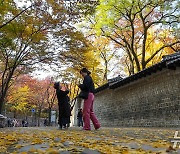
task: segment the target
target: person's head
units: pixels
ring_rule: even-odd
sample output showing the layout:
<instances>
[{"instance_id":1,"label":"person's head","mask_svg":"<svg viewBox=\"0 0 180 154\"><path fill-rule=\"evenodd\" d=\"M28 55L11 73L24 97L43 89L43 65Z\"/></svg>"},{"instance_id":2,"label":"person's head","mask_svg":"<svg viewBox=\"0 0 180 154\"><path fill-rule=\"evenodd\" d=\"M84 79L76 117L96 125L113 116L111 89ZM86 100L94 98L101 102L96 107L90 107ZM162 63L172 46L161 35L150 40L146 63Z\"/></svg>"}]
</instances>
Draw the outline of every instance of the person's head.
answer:
<instances>
[{"instance_id":1,"label":"person's head","mask_svg":"<svg viewBox=\"0 0 180 154\"><path fill-rule=\"evenodd\" d=\"M81 112L83 110L80 108L79 107L78 112Z\"/></svg>"},{"instance_id":2,"label":"person's head","mask_svg":"<svg viewBox=\"0 0 180 154\"><path fill-rule=\"evenodd\" d=\"M55 82L54 85L55 90L56 89L60 89L61 87L59 82Z\"/></svg>"},{"instance_id":3,"label":"person's head","mask_svg":"<svg viewBox=\"0 0 180 154\"><path fill-rule=\"evenodd\" d=\"M83 68L80 70L80 74L84 77L87 75L90 75L91 74L90 70L89 72L87 68Z\"/></svg>"}]
</instances>

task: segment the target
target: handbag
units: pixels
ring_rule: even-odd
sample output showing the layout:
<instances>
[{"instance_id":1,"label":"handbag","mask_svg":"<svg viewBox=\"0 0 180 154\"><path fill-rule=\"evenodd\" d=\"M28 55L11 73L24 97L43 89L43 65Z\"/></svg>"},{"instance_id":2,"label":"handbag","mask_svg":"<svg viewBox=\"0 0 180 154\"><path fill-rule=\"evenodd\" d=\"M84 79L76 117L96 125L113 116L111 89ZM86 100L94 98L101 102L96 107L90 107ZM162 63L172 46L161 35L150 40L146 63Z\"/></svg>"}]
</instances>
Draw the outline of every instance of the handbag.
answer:
<instances>
[{"instance_id":1,"label":"handbag","mask_svg":"<svg viewBox=\"0 0 180 154\"><path fill-rule=\"evenodd\" d=\"M89 92L87 91L81 91L79 95L79 98L86 99L88 99Z\"/></svg>"}]
</instances>

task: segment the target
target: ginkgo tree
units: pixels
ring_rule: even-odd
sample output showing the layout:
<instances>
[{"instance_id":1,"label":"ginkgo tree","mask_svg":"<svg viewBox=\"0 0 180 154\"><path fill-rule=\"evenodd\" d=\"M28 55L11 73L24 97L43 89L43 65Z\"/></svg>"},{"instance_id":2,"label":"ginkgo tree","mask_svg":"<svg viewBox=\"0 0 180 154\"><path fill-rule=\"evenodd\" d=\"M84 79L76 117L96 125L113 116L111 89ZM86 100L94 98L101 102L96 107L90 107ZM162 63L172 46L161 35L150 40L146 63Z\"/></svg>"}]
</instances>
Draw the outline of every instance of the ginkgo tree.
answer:
<instances>
[{"instance_id":1,"label":"ginkgo tree","mask_svg":"<svg viewBox=\"0 0 180 154\"><path fill-rule=\"evenodd\" d=\"M28 104L29 90L30 90L28 86L23 86L25 87L20 87L16 89L15 89L12 91L10 96L9 97L7 106L10 107L7 109L14 113L14 118L16 118L17 113L20 114L24 115L24 117L26 117L28 112L30 111L28 110L30 110L28 106L29 106Z\"/></svg>"},{"instance_id":2,"label":"ginkgo tree","mask_svg":"<svg viewBox=\"0 0 180 154\"><path fill-rule=\"evenodd\" d=\"M95 36L93 40L91 41L94 48L97 53L98 58L99 56L99 60L102 65L103 73L103 82L107 82L108 81L108 77L109 73L112 73L112 71L115 67L119 67L117 65L118 60L117 62L117 56L118 56L117 52L115 48L111 48L110 46L114 44L113 43L112 40L106 37L102 36Z\"/></svg>"},{"instance_id":3,"label":"ginkgo tree","mask_svg":"<svg viewBox=\"0 0 180 154\"><path fill-rule=\"evenodd\" d=\"M167 43L165 42L171 42L175 41L175 38L174 38L169 30L163 30L159 31L152 29L151 28L148 32L146 44L147 44L146 47L146 59L148 59L155 53L153 52L159 49L164 45ZM147 66L150 66L162 60L162 56L165 55L171 54L175 52L174 51L173 47L167 47L169 48L165 48L159 51L153 59L147 63ZM155 36L157 36L158 34L159 40L153 41L151 40L153 40ZM173 46L175 47L174 48L178 49L178 44L177 44ZM141 56L140 57L141 59Z\"/></svg>"},{"instance_id":4,"label":"ginkgo tree","mask_svg":"<svg viewBox=\"0 0 180 154\"><path fill-rule=\"evenodd\" d=\"M176 0L100 0L100 5L97 6L95 14L95 18L92 28L96 29L98 35L102 35L107 37L114 41L116 45L124 51L128 57L129 73L130 75L147 67L150 62L158 56L161 51L166 48L170 48L175 52L179 50L179 41L177 35L178 26L179 20L178 14L179 10L179 2ZM151 50L149 48L153 46L157 42L162 42L152 50L150 55L146 53ZM170 34L162 38L161 33L164 33L166 30ZM155 35L147 36L150 35L150 30L153 30Z\"/></svg>"},{"instance_id":5,"label":"ginkgo tree","mask_svg":"<svg viewBox=\"0 0 180 154\"><path fill-rule=\"evenodd\" d=\"M147 36L146 47L146 59L148 59L155 53L153 52L157 50L161 47L168 41L173 41L174 39L174 38L170 33L170 32L165 30L163 31L158 31L153 29L149 29ZM158 52L154 58L152 60L147 63L146 67L152 66L153 65L161 61L163 57L163 55L166 55L174 53L174 49L171 48L173 47L168 47L170 48L165 48ZM130 63L128 56L125 54L126 55L119 59L119 61L123 67L122 68L126 74L131 74ZM157 34L160 39L161 37L161 39L154 41L155 36L157 36ZM138 57L138 60L141 60L142 56L140 54ZM178 44L177 44L173 46L176 48L178 48ZM135 71L137 71L136 68ZM134 64L135 66L135 61Z\"/></svg>"}]
</instances>

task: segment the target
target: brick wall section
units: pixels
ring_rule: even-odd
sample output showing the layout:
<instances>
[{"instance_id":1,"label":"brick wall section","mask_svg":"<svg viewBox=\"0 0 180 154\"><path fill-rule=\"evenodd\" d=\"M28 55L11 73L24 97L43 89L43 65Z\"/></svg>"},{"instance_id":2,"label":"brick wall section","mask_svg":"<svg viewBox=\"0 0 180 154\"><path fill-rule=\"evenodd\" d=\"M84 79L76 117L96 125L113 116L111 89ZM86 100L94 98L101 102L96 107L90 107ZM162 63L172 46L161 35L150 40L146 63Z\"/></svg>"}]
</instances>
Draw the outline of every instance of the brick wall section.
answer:
<instances>
[{"instance_id":1,"label":"brick wall section","mask_svg":"<svg viewBox=\"0 0 180 154\"><path fill-rule=\"evenodd\" d=\"M102 126L117 127L121 126L130 127L175 127L180 127L180 69L179 67L174 70L164 69L161 71L159 71L150 75L137 80L118 88L114 89L106 89L97 93L95 96L95 101L94 106L95 112L100 121Z\"/></svg>"}]
</instances>

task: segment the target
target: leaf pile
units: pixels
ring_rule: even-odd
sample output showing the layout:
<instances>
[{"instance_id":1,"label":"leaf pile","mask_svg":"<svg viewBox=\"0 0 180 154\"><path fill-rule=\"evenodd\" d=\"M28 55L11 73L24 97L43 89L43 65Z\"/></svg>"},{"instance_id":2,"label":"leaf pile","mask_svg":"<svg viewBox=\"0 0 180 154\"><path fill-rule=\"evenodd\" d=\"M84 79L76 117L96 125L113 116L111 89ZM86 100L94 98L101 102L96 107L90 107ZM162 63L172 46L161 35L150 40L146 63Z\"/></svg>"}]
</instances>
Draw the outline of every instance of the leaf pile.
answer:
<instances>
[{"instance_id":1,"label":"leaf pile","mask_svg":"<svg viewBox=\"0 0 180 154\"><path fill-rule=\"evenodd\" d=\"M168 129L167 130L163 129L135 128L103 128L98 131L83 131L76 128L71 128L68 130L56 130L58 129L53 127L39 128L20 128L8 128L0 129L0 153L10 153L14 154L18 153L25 154L30 154L34 153L43 154L45 153L50 154L54 154L64 152L68 152L76 154L81 153L86 149L94 150L98 153L117 154L121 153L126 154L161 153L166 153L168 148L168 147L172 146L171 140L174 134L174 130ZM178 153L178 149L173 149L173 152Z\"/></svg>"}]
</instances>

